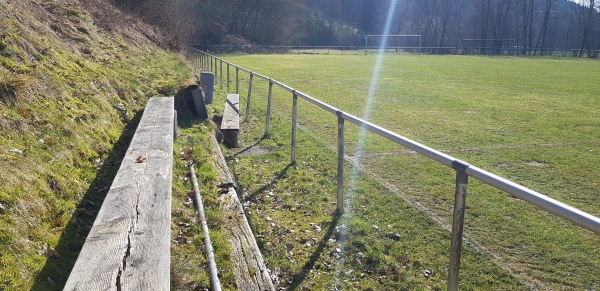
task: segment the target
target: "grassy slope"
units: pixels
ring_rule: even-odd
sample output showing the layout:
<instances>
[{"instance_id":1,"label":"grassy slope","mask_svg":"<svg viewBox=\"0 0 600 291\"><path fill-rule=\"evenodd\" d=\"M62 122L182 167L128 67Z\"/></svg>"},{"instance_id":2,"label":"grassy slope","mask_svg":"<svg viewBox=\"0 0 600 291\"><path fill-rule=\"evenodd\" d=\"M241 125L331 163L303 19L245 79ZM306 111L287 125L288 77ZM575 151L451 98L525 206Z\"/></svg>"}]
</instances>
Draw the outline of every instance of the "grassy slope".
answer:
<instances>
[{"instance_id":1,"label":"grassy slope","mask_svg":"<svg viewBox=\"0 0 600 291\"><path fill-rule=\"evenodd\" d=\"M453 56L405 56L389 55L385 59L370 120L387 128L494 172L596 215L600 215L600 205L594 203L598 186L595 177L600 171L597 153L600 149L597 137L600 76L596 73L598 62L586 60L473 57ZM597 237L475 181L471 183L467 205L467 237L484 245L487 256L497 255L496 263L510 269L515 277L531 284L553 288L598 288L597 270L600 266ZM285 56L226 56L227 60L279 80L353 114L361 117L375 56ZM375 136L368 135L363 165L368 171L382 177L408 195L409 200L425 205L429 212L447 225L450 221L453 175L451 171L414 155ZM308 133L327 145L335 145L335 118L304 102L300 102L300 122ZM276 90L277 109L285 116L292 104L288 95ZM350 125L347 131L347 153L353 156L358 130ZM255 108L264 108L265 88L253 89ZM324 171L324 177L332 177L334 168L322 162L314 171ZM390 217L396 208L382 207L380 217ZM300 144L299 153L310 151L307 144ZM280 146L285 147L288 137L282 137ZM261 134L259 125L253 136ZM334 191L327 191L331 200Z\"/></svg>"},{"instance_id":2,"label":"grassy slope","mask_svg":"<svg viewBox=\"0 0 600 291\"><path fill-rule=\"evenodd\" d=\"M0 212L0 290L60 289L67 277L113 177L148 96L174 94L181 83L189 77L189 69L180 56L157 47L156 41L165 40L154 29L114 9L104 1L38 1L0 1L0 87L9 88L0 92L0 202L4 208Z\"/></svg>"}]
</instances>

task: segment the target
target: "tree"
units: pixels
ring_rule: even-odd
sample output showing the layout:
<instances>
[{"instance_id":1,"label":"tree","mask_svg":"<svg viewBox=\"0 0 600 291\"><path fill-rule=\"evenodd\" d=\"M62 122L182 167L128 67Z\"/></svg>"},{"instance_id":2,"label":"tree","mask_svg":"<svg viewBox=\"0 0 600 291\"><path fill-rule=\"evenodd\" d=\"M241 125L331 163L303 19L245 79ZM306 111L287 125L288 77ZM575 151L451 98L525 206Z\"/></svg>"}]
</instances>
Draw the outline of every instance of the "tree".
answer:
<instances>
[{"instance_id":1,"label":"tree","mask_svg":"<svg viewBox=\"0 0 600 291\"><path fill-rule=\"evenodd\" d=\"M546 41L546 37L547 33L548 23L550 16L550 12L551 8L555 1L556 0L546 0L546 3L544 13L544 17L542 26L541 31L541 45L540 55L544 55L544 48Z\"/></svg>"}]
</instances>

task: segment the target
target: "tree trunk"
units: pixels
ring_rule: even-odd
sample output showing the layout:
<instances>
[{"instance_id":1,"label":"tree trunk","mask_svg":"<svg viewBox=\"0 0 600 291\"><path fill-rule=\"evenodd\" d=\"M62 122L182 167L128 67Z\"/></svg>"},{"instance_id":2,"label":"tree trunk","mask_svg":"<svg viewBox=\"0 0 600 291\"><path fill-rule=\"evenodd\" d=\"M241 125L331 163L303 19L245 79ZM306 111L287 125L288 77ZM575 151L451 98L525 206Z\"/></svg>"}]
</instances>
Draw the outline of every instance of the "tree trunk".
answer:
<instances>
[{"instance_id":1,"label":"tree trunk","mask_svg":"<svg viewBox=\"0 0 600 291\"><path fill-rule=\"evenodd\" d=\"M532 55L533 39L533 8L534 10L533 3L534 5L533 0L530 0L529 3L529 17L528 15L529 20L528 25L529 25L528 30L528 43L529 55Z\"/></svg>"},{"instance_id":2,"label":"tree trunk","mask_svg":"<svg viewBox=\"0 0 600 291\"><path fill-rule=\"evenodd\" d=\"M543 24L541 30L541 46L540 55L543 56L544 54L544 50L546 39L547 29L549 18L550 10L552 5L554 1L552 0L547 0L544 12L544 17Z\"/></svg>"}]
</instances>

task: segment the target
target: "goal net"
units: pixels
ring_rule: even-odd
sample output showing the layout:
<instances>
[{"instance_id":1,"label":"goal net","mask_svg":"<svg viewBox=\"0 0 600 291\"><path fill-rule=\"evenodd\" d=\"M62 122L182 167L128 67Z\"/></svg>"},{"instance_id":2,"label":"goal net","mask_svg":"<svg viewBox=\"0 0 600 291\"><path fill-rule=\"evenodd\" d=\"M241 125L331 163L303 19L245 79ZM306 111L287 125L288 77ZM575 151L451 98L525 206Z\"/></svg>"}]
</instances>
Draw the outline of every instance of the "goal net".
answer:
<instances>
[{"instance_id":1,"label":"goal net","mask_svg":"<svg viewBox=\"0 0 600 291\"><path fill-rule=\"evenodd\" d=\"M365 35L365 54L371 52L380 53L393 52L408 51L406 52L421 53L422 40L421 35Z\"/></svg>"}]
</instances>

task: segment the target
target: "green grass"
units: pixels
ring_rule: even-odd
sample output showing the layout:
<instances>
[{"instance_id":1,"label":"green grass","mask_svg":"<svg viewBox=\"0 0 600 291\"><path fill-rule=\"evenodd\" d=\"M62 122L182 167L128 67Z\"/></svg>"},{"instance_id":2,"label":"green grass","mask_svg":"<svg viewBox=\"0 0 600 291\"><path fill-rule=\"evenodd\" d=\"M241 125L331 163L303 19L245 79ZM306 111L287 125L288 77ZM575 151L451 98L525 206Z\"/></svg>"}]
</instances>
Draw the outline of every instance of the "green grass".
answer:
<instances>
[{"instance_id":1,"label":"green grass","mask_svg":"<svg viewBox=\"0 0 600 291\"><path fill-rule=\"evenodd\" d=\"M502 176L597 216L600 212L597 200L600 143L598 139L600 78L597 61L573 59L448 56L385 55L371 114L367 120ZM336 117L306 102L299 102L300 141L298 147L298 168L288 168L282 176L277 174L288 164L291 94L276 88L274 96L275 119L270 139L257 140L263 134L266 99L266 81L254 81L251 121L245 124L242 147L256 143L271 150L266 156L236 155L235 171L249 198L257 196L249 211L267 257L267 264L281 274L283 286L295 285L303 263L316 257L317 263L304 265L313 271L300 282L301 287L344 285L348 287L363 279L346 278L345 273L315 269L336 248L327 242L320 253L314 253L314 247L291 252L275 238L281 235L264 219L268 216L282 226L276 230L300 229L286 235L286 239L303 230L312 231L308 221L323 225L324 232L330 222L335 200L335 167ZM367 134L364 154L352 199L347 199L348 208L357 210L344 216L337 224L349 225L346 249L350 258L360 250L366 255L357 265L341 258L342 269L355 265L363 270L364 286L383 282L385 287L415 289L413 283L426 278L403 271L396 277L394 271L403 267L404 257L395 261L389 258L396 248L431 264L439 282L427 277L424 285L444 287L449 236L438 224L449 225L451 221L454 177L453 171L372 134ZM599 287L600 250L598 237L471 178L468 192L465 236L479 247L467 248L461 275L464 289L523 288L523 284L540 288L563 289L593 289ZM278 80L352 114L362 116L376 56L355 55L309 56L301 55L227 55L226 60ZM380 247L368 240L377 240L377 233L368 227L378 225L382 231L388 223L409 233L399 233L403 240ZM349 124L346 131L346 154L353 156L360 130ZM434 243L404 241L405 237L425 236L431 231ZM424 213L415 211L399 198L399 193L412 204L419 203ZM247 75L242 74L242 97L246 96ZM260 190L274 180L274 194ZM305 211L299 215L288 210L296 205ZM385 189L374 178L381 178L389 183ZM356 250L354 240L363 241Z\"/></svg>"},{"instance_id":2,"label":"green grass","mask_svg":"<svg viewBox=\"0 0 600 291\"><path fill-rule=\"evenodd\" d=\"M0 290L58 290L62 289L127 148L148 97L159 95L173 95L189 76L191 70L180 55L163 50L143 37L134 40L110 33L95 26L92 17L80 7L64 1L44 1L37 9L22 9L31 4L26 2L2 3L0 26L0 128L0 203L5 207L0 212ZM52 27L48 29L48 19L52 19Z\"/></svg>"},{"instance_id":3,"label":"green grass","mask_svg":"<svg viewBox=\"0 0 600 291\"><path fill-rule=\"evenodd\" d=\"M174 242L171 248L171 290L197 290L210 288L210 277L207 256L205 250L204 235L194 206L190 204L189 195L193 188L189 172L188 158L193 156L195 171L197 176L209 228L210 236L215 253L216 262L219 269L219 277L223 290L235 290L235 281L230 258L231 248L226 233L222 228L224 221L217 196L216 173L211 161L211 152L205 146L210 146L210 136L213 132L213 127L209 121L201 121L193 115L180 94L177 99L178 122L180 129L180 137L175 141L174 148L172 226L172 238ZM208 106L208 112L214 112L215 108Z\"/></svg>"}]
</instances>

